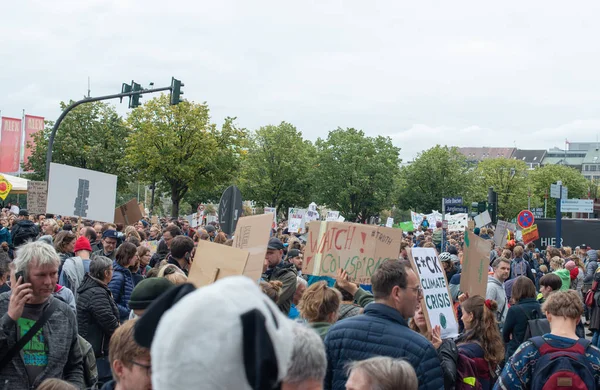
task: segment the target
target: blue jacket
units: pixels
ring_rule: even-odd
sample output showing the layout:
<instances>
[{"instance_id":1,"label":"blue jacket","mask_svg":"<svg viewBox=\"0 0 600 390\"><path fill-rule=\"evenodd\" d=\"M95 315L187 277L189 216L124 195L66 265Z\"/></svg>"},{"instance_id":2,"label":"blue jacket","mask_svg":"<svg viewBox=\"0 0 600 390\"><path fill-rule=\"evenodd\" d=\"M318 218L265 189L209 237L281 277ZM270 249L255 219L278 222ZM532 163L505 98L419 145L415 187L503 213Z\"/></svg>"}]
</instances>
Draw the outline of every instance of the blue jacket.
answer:
<instances>
[{"instance_id":1,"label":"blue jacket","mask_svg":"<svg viewBox=\"0 0 600 390\"><path fill-rule=\"evenodd\" d=\"M119 311L120 321L122 323L129 319L130 311L128 304L134 287L133 277L130 270L120 265L115 260L113 263L113 276L107 287L111 290L111 292L114 300L117 305Z\"/></svg>"},{"instance_id":2,"label":"blue jacket","mask_svg":"<svg viewBox=\"0 0 600 390\"><path fill-rule=\"evenodd\" d=\"M405 359L412 365L416 372L418 378L420 390L439 389L444 389L444 378L437 352L431 343L424 337L408 328L407 322L396 309L383 304L377 303L371 303L365 309L364 314L352 317L338 322L330 328L325 340L328 361L327 374L325 381L325 389L344 390L347 379L346 370L346 364L353 361L363 360L376 356L386 356Z\"/></svg>"},{"instance_id":3,"label":"blue jacket","mask_svg":"<svg viewBox=\"0 0 600 390\"><path fill-rule=\"evenodd\" d=\"M0 230L0 244L4 242L8 243L10 247L11 244L12 246L12 240L10 231L6 227L2 227Z\"/></svg>"}]
</instances>

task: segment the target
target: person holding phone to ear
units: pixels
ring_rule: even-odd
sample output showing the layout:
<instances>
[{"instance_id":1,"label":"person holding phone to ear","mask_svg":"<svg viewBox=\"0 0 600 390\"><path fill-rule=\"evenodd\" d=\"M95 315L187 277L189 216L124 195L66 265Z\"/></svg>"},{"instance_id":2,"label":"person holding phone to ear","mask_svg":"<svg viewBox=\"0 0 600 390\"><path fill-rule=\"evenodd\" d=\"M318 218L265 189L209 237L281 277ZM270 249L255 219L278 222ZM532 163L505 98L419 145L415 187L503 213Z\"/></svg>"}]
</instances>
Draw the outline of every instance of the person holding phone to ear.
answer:
<instances>
[{"instance_id":1,"label":"person holding phone to ear","mask_svg":"<svg viewBox=\"0 0 600 390\"><path fill-rule=\"evenodd\" d=\"M0 383L6 383L8 388L18 390L36 388L47 378L57 378L66 380L79 388L84 388L82 355L77 336L77 325L75 315L68 305L53 296L58 277L58 270L60 259L55 249L44 242L37 241L25 244L18 248L16 257L11 266L11 291L0 294Z\"/></svg>"}]
</instances>

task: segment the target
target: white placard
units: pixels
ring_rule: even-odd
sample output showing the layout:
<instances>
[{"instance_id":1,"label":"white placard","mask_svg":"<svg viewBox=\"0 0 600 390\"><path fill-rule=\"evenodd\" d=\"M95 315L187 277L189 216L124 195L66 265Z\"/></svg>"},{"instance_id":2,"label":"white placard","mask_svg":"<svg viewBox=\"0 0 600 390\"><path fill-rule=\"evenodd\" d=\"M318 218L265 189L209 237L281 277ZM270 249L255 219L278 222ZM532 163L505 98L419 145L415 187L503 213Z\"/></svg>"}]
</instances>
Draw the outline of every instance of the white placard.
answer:
<instances>
[{"instance_id":1,"label":"white placard","mask_svg":"<svg viewBox=\"0 0 600 390\"><path fill-rule=\"evenodd\" d=\"M450 214L446 214L445 218L448 222L448 232L459 231L464 231L468 226L468 214L461 213L463 214L456 214L452 215Z\"/></svg>"},{"instance_id":2,"label":"white placard","mask_svg":"<svg viewBox=\"0 0 600 390\"><path fill-rule=\"evenodd\" d=\"M305 217L307 210L308 209L294 208L289 208L288 213L288 226L288 231L292 219L299 219L300 221L297 232L303 233L305 230L305 225L306 221Z\"/></svg>"},{"instance_id":3,"label":"white placard","mask_svg":"<svg viewBox=\"0 0 600 390\"><path fill-rule=\"evenodd\" d=\"M338 221L339 215L339 211L329 211L327 212L326 221Z\"/></svg>"},{"instance_id":4,"label":"white placard","mask_svg":"<svg viewBox=\"0 0 600 390\"><path fill-rule=\"evenodd\" d=\"M414 230L417 230L419 226L421 226L423 220L425 216L422 214L416 213L412 211L411 212L411 219L413 223L413 226Z\"/></svg>"},{"instance_id":5,"label":"white placard","mask_svg":"<svg viewBox=\"0 0 600 390\"><path fill-rule=\"evenodd\" d=\"M386 227L391 227L389 228L393 227L394 219L390 217L387 218Z\"/></svg>"},{"instance_id":6,"label":"white placard","mask_svg":"<svg viewBox=\"0 0 600 390\"><path fill-rule=\"evenodd\" d=\"M291 233L298 233L300 229L300 227L302 223L302 219L300 218L292 218L289 220L288 227L288 232Z\"/></svg>"},{"instance_id":7,"label":"white placard","mask_svg":"<svg viewBox=\"0 0 600 390\"><path fill-rule=\"evenodd\" d=\"M95 171L55 163L51 163L48 185L48 192L46 212L63 216L74 216L96 221L107 222L114 222L117 180L118 176Z\"/></svg>"},{"instance_id":8,"label":"white placard","mask_svg":"<svg viewBox=\"0 0 600 390\"><path fill-rule=\"evenodd\" d=\"M482 213L476 216L475 217L474 219L476 227L483 227L491 223L491 218L489 212L487 210Z\"/></svg>"},{"instance_id":9,"label":"white placard","mask_svg":"<svg viewBox=\"0 0 600 390\"><path fill-rule=\"evenodd\" d=\"M454 314L453 305L444 271L434 248L414 248L410 249L412 261L423 290L423 300L421 301L427 314L431 328L439 325L441 328L441 335L442 339L451 338L458 336L458 324Z\"/></svg>"},{"instance_id":10,"label":"white placard","mask_svg":"<svg viewBox=\"0 0 600 390\"><path fill-rule=\"evenodd\" d=\"M337 222L345 222L345 218L343 216L339 216Z\"/></svg>"}]
</instances>

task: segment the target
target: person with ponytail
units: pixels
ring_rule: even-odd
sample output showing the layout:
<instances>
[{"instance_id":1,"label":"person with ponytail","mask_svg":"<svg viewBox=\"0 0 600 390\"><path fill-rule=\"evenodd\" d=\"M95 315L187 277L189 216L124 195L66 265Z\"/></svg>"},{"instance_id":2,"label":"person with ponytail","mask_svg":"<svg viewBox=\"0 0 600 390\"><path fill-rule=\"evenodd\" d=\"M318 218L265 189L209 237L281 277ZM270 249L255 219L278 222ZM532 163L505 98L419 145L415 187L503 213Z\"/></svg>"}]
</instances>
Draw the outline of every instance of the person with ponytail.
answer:
<instances>
[{"instance_id":1,"label":"person with ponytail","mask_svg":"<svg viewBox=\"0 0 600 390\"><path fill-rule=\"evenodd\" d=\"M456 343L460 354L467 356L475 362L476 370L476 380L482 384L482 390L488 390L492 388L496 378L495 371L504 358L504 345L498 327L496 319L496 314L498 307L497 302L478 296L473 296L465 300L461 303L462 313L462 321L464 324L465 332L457 338Z\"/></svg>"},{"instance_id":2,"label":"person with ponytail","mask_svg":"<svg viewBox=\"0 0 600 390\"><path fill-rule=\"evenodd\" d=\"M307 321L308 323L321 337L324 340L331 325L337 321L338 317L338 312L341 300L342 300L341 293L335 289L329 287L325 281L321 281L313 284L306 289L299 303L298 307L301 317Z\"/></svg>"}]
</instances>

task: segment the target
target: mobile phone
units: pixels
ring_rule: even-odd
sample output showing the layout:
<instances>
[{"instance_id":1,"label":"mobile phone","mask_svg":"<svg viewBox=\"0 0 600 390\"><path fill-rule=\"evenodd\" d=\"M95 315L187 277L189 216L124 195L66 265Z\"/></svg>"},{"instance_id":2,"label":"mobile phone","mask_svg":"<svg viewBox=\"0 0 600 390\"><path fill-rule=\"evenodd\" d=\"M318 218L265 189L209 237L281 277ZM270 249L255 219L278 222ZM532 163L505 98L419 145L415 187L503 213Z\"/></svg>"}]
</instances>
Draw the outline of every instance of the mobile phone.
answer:
<instances>
[{"instance_id":1,"label":"mobile phone","mask_svg":"<svg viewBox=\"0 0 600 390\"><path fill-rule=\"evenodd\" d=\"M19 271L15 273L15 280L16 282L20 279L18 278L21 277L21 283L26 283L25 275L24 271Z\"/></svg>"}]
</instances>

